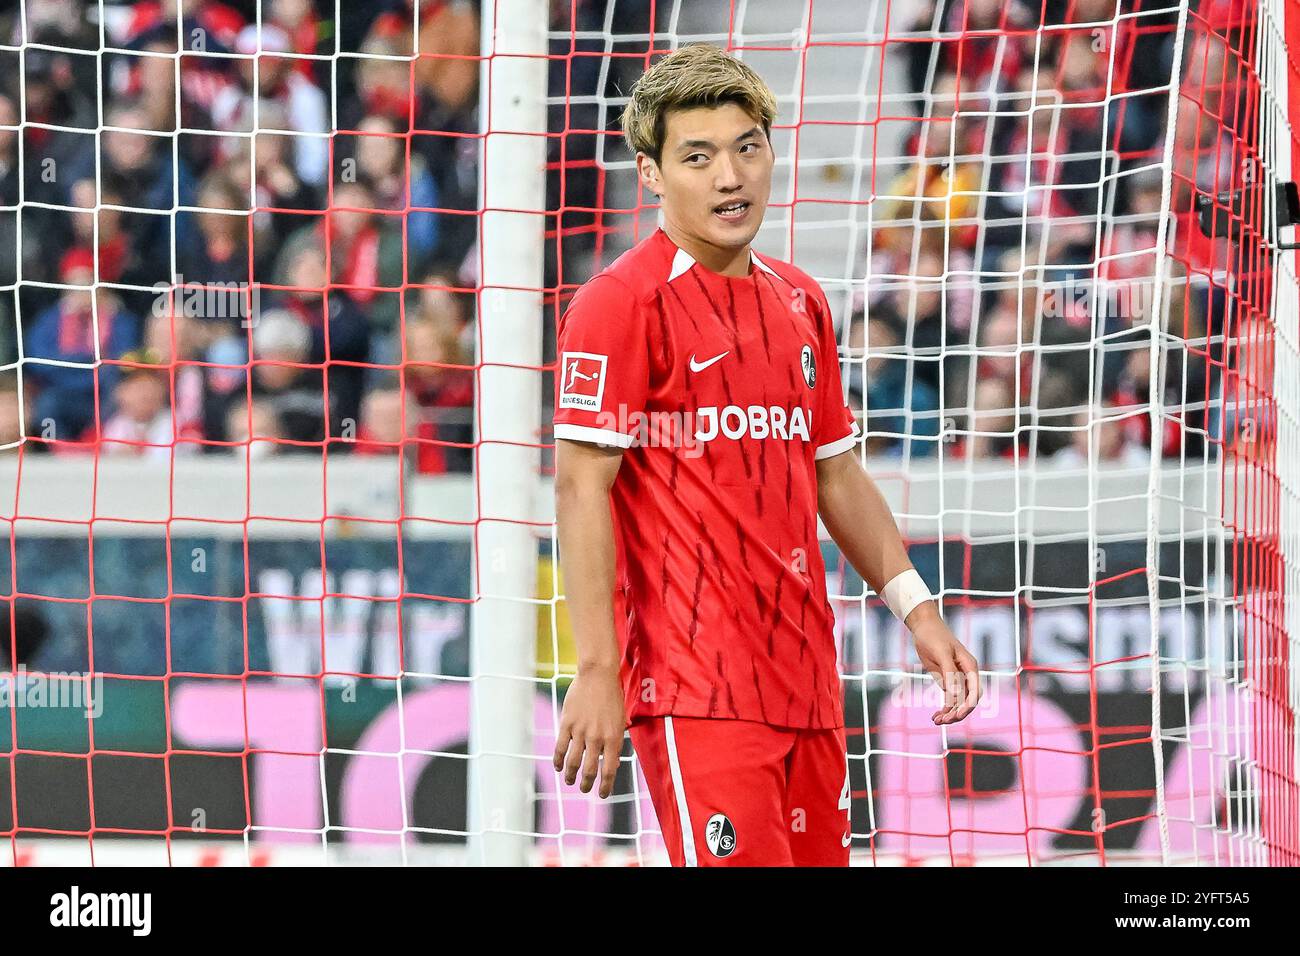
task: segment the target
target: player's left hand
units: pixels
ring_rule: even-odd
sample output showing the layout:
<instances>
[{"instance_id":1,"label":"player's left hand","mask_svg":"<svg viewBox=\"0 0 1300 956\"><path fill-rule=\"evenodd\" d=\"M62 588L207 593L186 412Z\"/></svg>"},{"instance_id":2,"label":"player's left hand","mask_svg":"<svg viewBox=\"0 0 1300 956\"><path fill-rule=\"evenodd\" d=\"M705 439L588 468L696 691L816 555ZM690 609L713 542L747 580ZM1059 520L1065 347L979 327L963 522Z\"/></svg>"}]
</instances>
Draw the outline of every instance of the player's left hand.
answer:
<instances>
[{"instance_id":1,"label":"player's left hand","mask_svg":"<svg viewBox=\"0 0 1300 956\"><path fill-rule=\"evenodd\" d=\"M915 647L922 666L939 685L943 692L943 708L932 715L932 721L937 725L951 724L963 720L974 710L982 695L978 664L972 654L958 641L932 604L927 601L929 613L917 609L921 619L912 626Z\"/></svg>"}]
</instances>

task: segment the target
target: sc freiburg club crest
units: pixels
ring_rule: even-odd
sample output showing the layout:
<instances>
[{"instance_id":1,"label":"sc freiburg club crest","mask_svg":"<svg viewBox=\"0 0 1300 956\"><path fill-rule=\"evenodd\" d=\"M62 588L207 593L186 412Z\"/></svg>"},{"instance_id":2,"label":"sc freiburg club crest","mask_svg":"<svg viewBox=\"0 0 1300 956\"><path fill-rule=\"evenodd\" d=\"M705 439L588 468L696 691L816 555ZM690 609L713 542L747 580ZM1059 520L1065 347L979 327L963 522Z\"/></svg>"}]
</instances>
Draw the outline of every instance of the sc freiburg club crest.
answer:
<instances>
[{"instance_id":1,"label":"sc freiburg club crest","mask_svg":"<svg viewBox=\"0 0 1300 956\"><path fill-rule=\"evenodd\" d=\"M732 854L736 847L736 836L734 828L731 822L724 814L718 813L710 817L706 825L706 843L710 851L715 857L724 858Z\"/></svg>"},{"instance_id":2,"label":"sc freiburg club crest","mask_svg":"<svg viewBox=\"0 0 1300 956\"><path fill-rule=\"evenodd\" d=\"M800 364L805 381L809 388L815 388L817 373L815 359L812 347L806 344L802 348L800 359Z\"/></svg>"}]
</instances>

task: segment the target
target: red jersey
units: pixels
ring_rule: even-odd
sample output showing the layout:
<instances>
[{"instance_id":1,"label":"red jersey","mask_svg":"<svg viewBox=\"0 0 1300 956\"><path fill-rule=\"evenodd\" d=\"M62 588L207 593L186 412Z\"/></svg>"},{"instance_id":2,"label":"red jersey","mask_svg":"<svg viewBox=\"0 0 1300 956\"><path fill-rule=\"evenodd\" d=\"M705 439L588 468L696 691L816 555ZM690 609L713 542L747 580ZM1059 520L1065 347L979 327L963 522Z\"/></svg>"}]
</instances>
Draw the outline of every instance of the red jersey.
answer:
<instances>
[{"instance_id":1,"label":"red jersey","mask_svg":"<svg viewBox=\"0 0 1300 956\"><path fill-rule=\"evenodd\" d=\"M753 256L749 275L732 278L705 269L659 229L580 288L560 321L554 436L627 448L611 493L618 565L615 603L628 717L663 716L734 718L793 728L843 727L841 691L818 531L816 461L851 449L859 432L844 397L830 310L816 281L790 264Z\"/></svg>"}]
</instances>

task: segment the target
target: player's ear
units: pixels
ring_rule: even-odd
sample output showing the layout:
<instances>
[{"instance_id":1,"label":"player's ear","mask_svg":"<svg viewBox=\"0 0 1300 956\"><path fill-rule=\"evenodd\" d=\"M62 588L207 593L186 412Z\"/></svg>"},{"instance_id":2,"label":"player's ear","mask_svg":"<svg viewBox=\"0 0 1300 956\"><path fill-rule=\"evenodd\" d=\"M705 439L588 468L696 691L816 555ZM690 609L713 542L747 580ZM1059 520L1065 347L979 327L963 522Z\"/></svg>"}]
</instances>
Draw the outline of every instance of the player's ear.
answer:
<instances>
[{"instance_id":1,"label":"player's ear","mask_svg":"<svg viewBox=\"0 0 1300 956\"><path fill-rule=\"evenodd\" d=\"M636 160L639 182L657 196L662 198L664 190L662 179L658 163L645 152L637 152Z\"/></svg>"}]
</instances>

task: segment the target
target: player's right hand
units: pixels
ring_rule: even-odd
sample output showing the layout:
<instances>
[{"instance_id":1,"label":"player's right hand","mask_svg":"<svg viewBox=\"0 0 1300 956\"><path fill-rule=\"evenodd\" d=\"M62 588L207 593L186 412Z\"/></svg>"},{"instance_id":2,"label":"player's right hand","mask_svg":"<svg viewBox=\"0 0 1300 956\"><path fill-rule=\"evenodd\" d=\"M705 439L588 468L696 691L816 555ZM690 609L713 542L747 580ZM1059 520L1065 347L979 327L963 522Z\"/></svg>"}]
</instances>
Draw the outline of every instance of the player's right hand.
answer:
<instances>
[{"instance_id":1,"label":"player's right hand","mask_svg":"<svg viewBox=\"0 0 1300 956\"><path fill-rule=\"evenodd\" d=\"M593 668L580 670L566 694L562 710L553 762L556 772L563 771L566 784L573 785L581 770L580 790L584 793L590 792L598 775L600 779L599 796L603 799L612 793L621 755L626 722L623 691L616 666L612 669Z\"/></svg>"}]
</instances>

